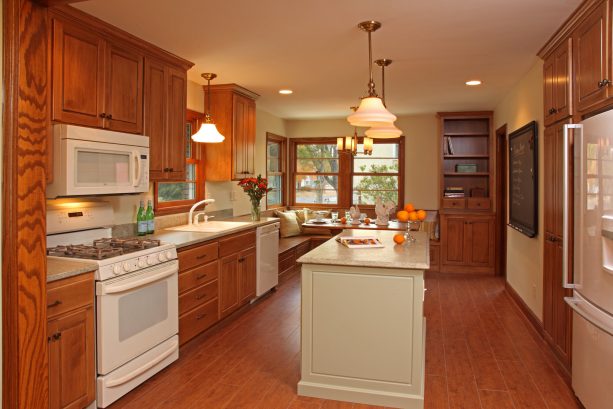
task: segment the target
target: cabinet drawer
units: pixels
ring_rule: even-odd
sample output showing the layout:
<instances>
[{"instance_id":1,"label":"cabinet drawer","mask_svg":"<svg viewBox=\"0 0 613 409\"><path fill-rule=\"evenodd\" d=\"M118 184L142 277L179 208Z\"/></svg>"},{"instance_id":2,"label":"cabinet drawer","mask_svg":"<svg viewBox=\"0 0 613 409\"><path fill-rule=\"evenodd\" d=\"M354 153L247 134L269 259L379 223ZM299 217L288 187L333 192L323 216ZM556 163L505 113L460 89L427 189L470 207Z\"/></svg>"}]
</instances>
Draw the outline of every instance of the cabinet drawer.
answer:
<instances>
[{"instance_id":1,"label":"cabinet drawer","mask_svg":"<svg viewBox=\"0 0 613 409\"><path fill-rule=\"evenodd\" d=\"M310 240L301 244L296 247L296 259L300 258L303 255L310 251L311 245L311 244Z\"/></svg>"},{"instance_id":2,"label":"cabinet drawer","mask_svg":"<svg viewBox=\"0 0 613 409\"><path fill-rule=\"evenodd\" d=\"M218 297L201 306L196 308L179 318L179 337L181 345L188 341L206 329L215 324L218 320Z\"/></svg>"},{"instance_id":3,"label":"cabinet drawer","mask_svg":"<svg viewBox=\"0 0 613 409\"><path fill-rule=\"evenodd\" d=\"M448 199L443 199L443 208L445 208L462 209L466 207L465 200L466 199L460 198L454 199L450 199L446 198Z\"/></svg>"},{"instance_id":4,"label":"cabinet drawer","mask_svg":"<svg viewBox=\"0 0 613 409\"><path fill-rule=\"evenodd\" d=\"M200 286L179 296L179 315L182 315L197 306L205 303L213 299L218 297L218 281L216 280Z\"/></svg>"},{"instance_id":5,"label":"cabinet drawer","mask_svg":"<svg viewBox=\"0 0 613 409\"><path fill-rule=\"evenodd\" d=\"M216 260L218 257L218 242L202 245L178 252L179 268L181 272L203 264Z\"/></svg>"},{"instance_id":6,"label":"cabinet drawer","mask_svg":"<svg viewBox=\"0 0 613 409\"><path fill-rule=\"evenodd\" d=\"M93 273L90 273L74 277L49 283L47 290L47 317L51 318L61 314L75 309L84 306L93 304L94 300L94 286Z\"/></svg>"},{"instance_id":7,"label":"cabinet drawer","mask_svg":"<svg viewBox=\"0 0 613 409\"><path fill-rule=\"evenodd\" d=\"M467 201L467 205L468 209L481 210L485 210L490 209L490 199L488 198L468 198Z\"/></svg>"},{"instance_id":8,"label":"cabinet drawer","mask_svg":"<svg viewBox=\"0 0 613 409\"><path fill-rule=\"evenodd\" d=\"M235 235L229 237L224 239L220 239L219 244L219 256L224 257L229 255L234 254L251 247L255 247L256 239L256 234L254 230L248 232Z\"/></svg>"},{"instance_id":9,"label":"cabinet drawer","mask_svg":"<svg viewBox=\"0 0 613 409\"><path fill-rule=\"evenodd\" d=\"M219 262L215 261L210 263L193 268L193 269L181 271L178 278L178 289L180 294L189 290L218 278L218 268Z\"/></svg>"}]
</instances>

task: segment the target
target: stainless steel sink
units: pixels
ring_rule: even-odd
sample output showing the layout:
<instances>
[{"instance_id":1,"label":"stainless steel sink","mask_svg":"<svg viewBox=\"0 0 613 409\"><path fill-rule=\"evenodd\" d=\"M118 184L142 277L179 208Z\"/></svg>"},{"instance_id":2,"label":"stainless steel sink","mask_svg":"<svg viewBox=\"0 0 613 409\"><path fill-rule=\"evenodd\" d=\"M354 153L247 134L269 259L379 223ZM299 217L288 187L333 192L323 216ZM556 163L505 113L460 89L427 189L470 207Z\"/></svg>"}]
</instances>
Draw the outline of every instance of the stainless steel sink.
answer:
<instances>
[{"instance_id":1,"label":"stainless steel sink","mask_svg":"<svg viewBox=\"0 0 613 409\"><path fill-rule=\"evenodd\" d=\"M209 221L207 222L202 222L198 224L184 225L168 228L165 230L183 231L190 232L215 233L233 229L238 227L245 226L251 224L250 222L217 221Z\"/></svg>"}]
</instances>

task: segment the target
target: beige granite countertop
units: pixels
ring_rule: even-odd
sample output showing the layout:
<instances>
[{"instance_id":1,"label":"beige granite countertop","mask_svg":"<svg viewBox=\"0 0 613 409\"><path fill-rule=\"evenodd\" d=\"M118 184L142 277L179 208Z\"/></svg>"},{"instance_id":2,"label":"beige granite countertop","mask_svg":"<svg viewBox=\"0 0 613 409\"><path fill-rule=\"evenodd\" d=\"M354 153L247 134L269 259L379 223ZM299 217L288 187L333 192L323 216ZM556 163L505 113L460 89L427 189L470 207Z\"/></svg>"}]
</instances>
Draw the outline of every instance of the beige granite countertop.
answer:
<instances>
[{"instance_id":1,"label":"beige granite countertop","mask_svg":"<svg viewBox=\"0 0 613 409\"><path fill-rule=\"evenodd\" d=\"M279 218L269 217L262 217L260 221L255 222L251 221L250 215L242 216L225 219L221 221L229 221L248 222L250 224L238 226L236 228L225 230L221 232L212 233L190 232L186 232L163 229L147 237L155 238L167 243L172 243L179 249L188 246L215 239L235 233L252 229L279 221Z\"/></svg>"},{"instance_id":2,"label":"beige granite countertop","mask_svg":"<svg viewBox=\"0 0 613 409\"><path fill-rule=\"evenodd\" d=\"M93 271L97 270L97 265L91 262L83 261L78 261L68 260L60 258L48 257L47 260L47 282L51 282L71 277Z\"/></svg>"},{"instance_id":3,"label":"beige granite countertop","mask_svg":"<svg viewBox=\"0 0 613 409\"><path fill-rule=\"evenodd\" d=\"M428 234L424 232L410 232L416 238L416 242L404 245L396 245L393 240L393 236L399 232L395 231L383 231L345 230L339 235L344 236L377 236L385 246L384 248L358 249L351 249L339 243L333 238L299 258L297 262L305 264L316 264L383 268L421 270L429 269L430 263Z\"/></svg>"}]
</instances>

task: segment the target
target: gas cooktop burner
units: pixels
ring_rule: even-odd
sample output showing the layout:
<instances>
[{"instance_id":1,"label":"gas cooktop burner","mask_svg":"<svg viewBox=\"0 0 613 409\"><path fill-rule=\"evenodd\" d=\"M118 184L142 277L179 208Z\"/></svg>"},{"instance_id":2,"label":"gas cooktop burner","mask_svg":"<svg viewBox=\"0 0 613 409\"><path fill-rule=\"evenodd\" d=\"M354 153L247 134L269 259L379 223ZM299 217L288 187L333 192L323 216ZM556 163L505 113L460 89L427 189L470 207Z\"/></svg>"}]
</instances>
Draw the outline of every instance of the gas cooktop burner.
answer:
<instances>
[{"instance_id":1,"label":"gas cooktop burner","mask_svg":"<svg viewBox=\"0 0 613 409\"><path fill-rule=\"evenodd\" d=\"M94 240L93 245L73 245L59 246L47 249L47 255L52 256L78 258L100 260L109 258L137 251L156 247L160 246L160 240L154 239L128 238L123 239L115 238L106 238Z\"/></svg>"}]
</instances>

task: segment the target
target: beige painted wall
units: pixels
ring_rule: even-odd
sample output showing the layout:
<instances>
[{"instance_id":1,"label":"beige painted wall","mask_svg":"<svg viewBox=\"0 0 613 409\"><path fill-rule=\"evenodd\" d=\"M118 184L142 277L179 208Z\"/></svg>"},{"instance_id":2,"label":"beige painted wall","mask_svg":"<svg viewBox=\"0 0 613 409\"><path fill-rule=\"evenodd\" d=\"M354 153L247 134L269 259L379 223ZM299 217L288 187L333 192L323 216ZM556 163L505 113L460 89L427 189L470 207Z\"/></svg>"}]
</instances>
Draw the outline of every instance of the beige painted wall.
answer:
<instances>
[{"instance_id":1,"label":"beige painted wall","mask_svg":"<svg viewBox=\"0 0 613 409\"><path fill-rule=\"evenodd\" d=\"M544 133L543 120L543 114L542 61L538 59L530 70L513 88L498 105L495 110L494 121L496 129L505 124L509 133L534 120L538 123L539 178L538 183L539 196L538 223L538 235L534 238L530 238L507 226L507 281L522 298L533 312L542 320L543 300L543 257L542 259L544 210L543 203L543 137Z\"/></svg>"},{"instance_id":2,"label":"beige painted wall","mask_svg":"<svg viewBox=\"0 0 613 409\"><path fill-rule=\"evenodd\" d=\"M439 208L438 191L439 169L438 165L439 139L437 131L437 119L435 114L416 115L400 116L396 122L397 126L402 130L405 136L405 203L411 201L417 208L434 209ZM353 134L353 129L343 117L336 119L314 120L286 120L287 136L292 138L315 137L334 137Z\"/></svg>"}]
</instances>

